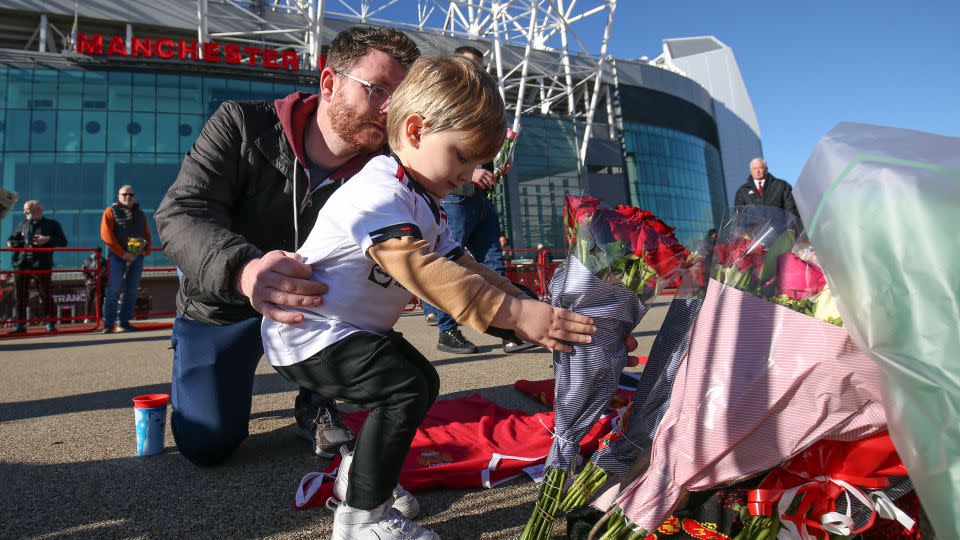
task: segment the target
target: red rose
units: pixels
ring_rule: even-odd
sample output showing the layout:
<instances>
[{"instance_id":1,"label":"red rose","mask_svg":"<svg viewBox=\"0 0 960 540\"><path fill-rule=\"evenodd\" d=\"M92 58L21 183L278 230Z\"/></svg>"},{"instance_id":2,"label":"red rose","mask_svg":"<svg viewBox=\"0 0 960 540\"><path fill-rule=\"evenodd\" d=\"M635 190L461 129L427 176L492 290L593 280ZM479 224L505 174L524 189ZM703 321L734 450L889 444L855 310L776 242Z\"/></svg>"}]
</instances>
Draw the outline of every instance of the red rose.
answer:
<instances>
[{"instance_id":1,"label":"red rose","mask_svg":"<svg viewBox=\"0 0 960 540\"><path fill-rule=\"evenodd\" d=\"M575 219L577 223L581 223L586 218L591 217L596 213L599 208L600 203L600 199L595 197L583 196L567 195L566 198L567 209L570 215Z\"/></svg>"},{"instance_id":2,"label":"red rose","mask_svg":"<svg viewBox=\"0 0 960 540\"><path fill-rule=\"evenodd\" d=\"M720 265L725 267L736 266L738 270L745 271L752 268L757 272L762 268L766 254L766 248L762 244L756 243L747 239L742 238L732 242L716 244L714 254Z\"/></svg>"}]
</instances>

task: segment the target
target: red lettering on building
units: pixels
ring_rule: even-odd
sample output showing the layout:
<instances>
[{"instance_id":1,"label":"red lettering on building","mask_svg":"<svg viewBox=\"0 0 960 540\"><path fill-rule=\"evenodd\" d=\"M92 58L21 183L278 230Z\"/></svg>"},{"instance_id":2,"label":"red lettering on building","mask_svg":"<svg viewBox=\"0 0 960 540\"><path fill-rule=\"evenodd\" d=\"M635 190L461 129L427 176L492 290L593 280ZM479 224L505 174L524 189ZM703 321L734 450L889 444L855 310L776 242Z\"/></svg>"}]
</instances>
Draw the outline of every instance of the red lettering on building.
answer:
<instances>
[{"instance_id":1,"label":"red lettering on building","mask_svg":"<svg viewBox=\"0 0 960 540\"><path fill-rule=\"evenodd\" d=\"M279 57L278 51L273 49L264 49L263 54L263 64L265 68L276 69L280 67L277 61Z\"/></svg>"},{"instance_id":2,"label":"red lettering on building","mask_svg":"<svg viewBox=\"0 0 960 540\"><path fill-rule=\"evenodd\" d=\"M161 58L168 59L174 57L176 54L176 45L173 40L166 38L161 38L156 40L155 44L157 56Z\"/></svg>"},{"instance_id":3,"label":"red lettering on building","mask_svg":"<svg viewBox=\"0 0 960 540\"><path fill-rule=\"evenodd\" d=\"M229 44L224 47L224 59L226 63L231 64L239 64L242 58L240 52L240 46L235 44Z\"/></svg>"},{"instance_id":4,"label":"red lettering on building","mask_svg":"<svg viewBox=\"0 0 960 540\"><path fill-rule=\"evenodd\" d=\"M107 55L119 55L126 56L127 52L126 50L126 46L123 39L119 36L114 36L110 41L108 48L106 52Z\"/></svg>"},{"instance_id":5,"label":"red lettering on building","mask_svg":"<svg viewBox=\"0 0 960 540\"><path fill-rule=\"evenodd\" d=\"M151 38L146 38L142 39L134 37L132 41L132 49L131 56L140 56L151 57L153 51Z\"/></svg>"},{"instance_id":6,"label":"red lettering on building","mask_svg":"<svg viewBox=\"0 0 960 540\"><path fill-rule=\"evenodd\" d=\"M244 47L243 50L247 54L248 64L251 66L255 66L257 62L256 57L264 51L260 48L250 47Z\"/></svg>"},{"instance_id":7,"label":"red lettering on building","mask_svg":"<svg viewBox=\"0 0 960 540\"><path fill-rule=\"evenodd\" d=\"M103 34L78 34L76 43L77 53L91 55L110 55L145 57L154 57L165 59L177 57L181 60L201 61L201 50L204 62L212 63L245 64L256 67L258 63L265 68L299 71L300 67L299 55L294 51L270 49L212 42L200 43L196 41L179 40L175 41L168 38L141 38L133 37L128 51L124 36L114 35L105 48ZM320 56L320 69L325 65L326 57Z\"/></svg>"},{"instance_id":8,"label":"red lettering on building","mask_svg":"<svg viewBox=\"0 0 960 540\"><path fill-rule=\"evenodd\" d=\"M178 57L182 60L186 60L189 52L189 58L195 60L199 59L199 50L198 43L195 41L187 42L181 39L178 44Z\"/></svg>"},{"instance_id":9,"label":"red lettering on building","mask_svg":"<svg viewBox=\"0 0 960 540\"><path fill-rule=\"evenodd\" d=\"M281 51L281 68L286 70L290 70L299 71L299 58L296 52L292 51Z\"/></svg>"},{"instance_id":10,"label":"red lettering on building","mask_svg":"<svg viewBox=\"0 0 960 540\"><path fill-rule=\"evenodd\" d=\"M220 45L214 42L204 42L203 45L203 59L207 62L218 63L222 60L219 55L219 49Z\"/></svg>"},{"instance_id":11,"label":"red lettering on building","mask_svg":"<svg viewBox=\"0 0 960 540\"><path fill-rule=\"evenodd\" d=\"M97 34L90 37L86 34L78 34L77 39L77 51L81 54L90 54L103 55L103 35Z\"/></svg>"}]
</instances>

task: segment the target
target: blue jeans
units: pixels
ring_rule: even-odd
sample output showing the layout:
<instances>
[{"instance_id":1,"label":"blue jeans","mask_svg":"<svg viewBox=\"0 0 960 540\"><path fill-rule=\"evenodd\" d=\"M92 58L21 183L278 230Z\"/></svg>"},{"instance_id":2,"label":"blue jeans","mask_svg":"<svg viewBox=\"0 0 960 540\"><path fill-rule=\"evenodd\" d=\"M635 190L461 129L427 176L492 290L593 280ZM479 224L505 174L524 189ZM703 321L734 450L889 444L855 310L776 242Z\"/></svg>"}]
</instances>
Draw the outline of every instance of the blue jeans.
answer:
<instances>
[{"instance_id":1,"label":"blue jeans","mask_svg":"<svg viewBox=\"0 0 960 540\"><path fill-rule=\"evenodd\" d=\"M111 327L118 321L118 300L120 301L119 314L119 324L124 327L128 324L136 306L137 292L144 264L144 256L138 256L130 263L128 269L126 260L110 252L108 261L109 271L109 279L104 299L103 312L104 327Z\"/></svg>"},{"instance_id":2,"label":"blue jeans","mask_svg":"<svg viewBox=\"0 0 960 540\"><path fill-rule=\"evenodd\" d=\"M472 197L450 195L441 201L448 218L448 223L454 240L469 251L473 257L501 275L505 275L505 267L499 242L500 228L498 215L493 203L481 189ZM423 309L426 314L435 314L438 318L438 328L441 333L453 329L458 326L451 316L423 301Z\"/></svg>"},{"instance_id":3,"label":"blue jeans","mask_svg":"<svg viewBox=\"0 0 960 540\"><path fill-rule=\"evenodd\" d=\"M171 430L178 448L182 455L195 464L201 466L217 465L227 459L248 435L255 371L263 352L260 329L261 318L257 317L230 324L217 326L177 316L173 327L172 342L174 352L171 400L172 413ZM311 399L312 393L301 388L301 398Z\"/></svg>"}]
</instances>

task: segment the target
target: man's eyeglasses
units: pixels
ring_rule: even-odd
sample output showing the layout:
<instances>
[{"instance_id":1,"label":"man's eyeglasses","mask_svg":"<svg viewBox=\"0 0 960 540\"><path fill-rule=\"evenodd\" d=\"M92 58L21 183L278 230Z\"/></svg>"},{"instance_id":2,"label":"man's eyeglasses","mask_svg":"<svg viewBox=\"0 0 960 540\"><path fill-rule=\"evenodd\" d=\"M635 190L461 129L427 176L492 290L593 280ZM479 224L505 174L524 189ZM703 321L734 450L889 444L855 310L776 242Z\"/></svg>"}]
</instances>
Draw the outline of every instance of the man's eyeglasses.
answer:
<instances>
[{"instance_id":1,"label":"man's eyeglasses","mask_svg":"<svg viewBox=\"0 0 960 540\"><path fill-rule=\"evenodd\" d=\"M135 193L130 192L126 192L124 193L123 193L118 194L122 197L128 196L132 197L135 196Z\"/></svg>"},{"instance_id":2,"label":"man's eyeglasses","mask_svg":"<svg viewBox=\"0 0 960 540\"><path fill-rule=\"evenodd\" d=\"M391 92L386 88L381 85L372 83L339 70L334 70L334 73L348 78L365 87L368 92L368 99L371 105L378 110L384 109L391 97Z\"/></svg>"}]
</instances>

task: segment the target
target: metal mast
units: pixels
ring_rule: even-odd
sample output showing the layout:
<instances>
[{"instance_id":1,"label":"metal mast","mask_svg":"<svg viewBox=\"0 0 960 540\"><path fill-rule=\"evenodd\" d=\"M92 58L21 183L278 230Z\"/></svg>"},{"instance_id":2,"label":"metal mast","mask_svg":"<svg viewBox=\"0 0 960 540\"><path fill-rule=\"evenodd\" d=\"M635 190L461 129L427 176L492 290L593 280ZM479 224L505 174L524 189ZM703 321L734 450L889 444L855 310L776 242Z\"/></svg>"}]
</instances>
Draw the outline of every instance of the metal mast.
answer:
<instances>
[{"instance_id":1,"label":"metal mast","mask_svg":"<svg viewBox=\"0 0 960 540\"><path fill-rule=\"evenodd\" d=\"M582 126L583 140L578 143L578 165L583 165L599 98L606 94L600 86L618 0L198 0L198 35L213 40L255 44L280 49L293 49L301 55L301 64L317 70L321 60L321 44L333 36L323 36L324 18L414 30L425 33L486 42L488 51L487 65L497 79L508 109L514 112L514 127L519 125L521 115L529 113L552 114L569 117ZM216 23L231 30L208 32L209 10L216 3Z\"/></svg>"}]
</instances>

